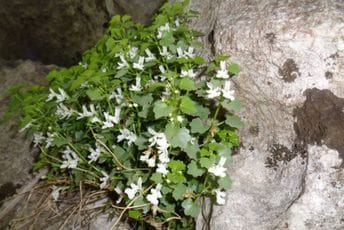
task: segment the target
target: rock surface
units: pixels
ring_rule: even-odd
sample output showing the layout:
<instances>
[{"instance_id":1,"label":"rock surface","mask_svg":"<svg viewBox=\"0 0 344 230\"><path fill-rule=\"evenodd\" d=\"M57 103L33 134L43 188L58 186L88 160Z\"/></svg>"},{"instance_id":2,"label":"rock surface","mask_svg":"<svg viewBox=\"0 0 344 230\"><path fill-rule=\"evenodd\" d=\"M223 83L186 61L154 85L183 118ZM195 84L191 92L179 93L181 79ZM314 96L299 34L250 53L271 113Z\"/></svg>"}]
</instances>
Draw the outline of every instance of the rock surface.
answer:
<instances>
[{"instance_id":1,"label":"rock surface","mask_svg":"<svg viewBox=\"0 0 344 230\"><path fill-rule=\"evenodd\" d=\"M225 206L215 208L211 225L213 229L225 230L236 229L344 229L343 208L343 166L342 159L344 140L344 109L343 105L344 89L344 2L339 0L326 1L279 1L267 0L263 1L253 0L246 1L218 0L216 7L208 8L212 5L207 0L193 1L191 7L212 16L198 18L193 24L207 34L212 35L207 31L214 31L208 47L213 47L213 53L230 55L232 60L241 66L242 72L234 81L237 95L244 107L240 115L243 119L245 126L241 131L242 147L238 155L233 156L233 160L228 169L233 181L232 189L228 193L227 202Z\"/></svg>"},{"instance_id":2,"label":"rock surface","mask_svg":"<svg viewBox=\"0 0 344 230\"><path fill-rule=\"evenodd\" d=\"M155 11L160 7L164 0L133 0L129 1L97 0L86 0L82 1L76 0L43 1L31 0L16 0L10 1L4 0L0 0L0 16L2 19L0 22L0 58L12 60L21 59L32 59L47 64L56 64L60 66L66 66L77 63L80 59L82 53L94 45L101 36L104 31L111 16L118 14L126 14L133 15L136 20L142 22L147 23Z\"/></svg>"}]
</instances>

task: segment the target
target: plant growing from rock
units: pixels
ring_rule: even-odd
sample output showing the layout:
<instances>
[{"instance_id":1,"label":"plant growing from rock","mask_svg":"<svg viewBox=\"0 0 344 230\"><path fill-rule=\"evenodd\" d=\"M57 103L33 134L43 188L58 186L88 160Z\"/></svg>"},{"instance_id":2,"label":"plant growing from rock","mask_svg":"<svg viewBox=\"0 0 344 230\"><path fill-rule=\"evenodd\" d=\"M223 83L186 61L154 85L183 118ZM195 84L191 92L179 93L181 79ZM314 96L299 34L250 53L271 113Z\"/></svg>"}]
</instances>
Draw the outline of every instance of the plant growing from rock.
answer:
<instances>
[{"instance_id":1,"label":"plant growing from rock","mask_svg":"<svg viewBox=\"0 0 344 230\"><path fill-rule=\"evenodd\" d=\"M167 226L171 229L194 229L194 218L201 212L200 198L209 197L219 205L225 204L225 190L230 187L230 180L226 172L225 164L229 162L232 148L238 146L237 128L241 126L240 119L232 113L239 109L240 103L235 98L230 78L239 71L237 64L229 64L226 57L220 56L208 63L195 52L201 45L194 39L201 34L187 27L188 20L196 14L185 9L186 2L172 4L165 4L148 27L133 22L129 16L116 16L111 19L109 29L95 47L85 53L79 65L49 73L48 78L50 82L49 88L36 86L26 89L18 87L12 100L10 113L20 109L22 129L29 128L33 133L33 142L41 151L35 170L49 166L48 181L63 177L68 179L70 188L77 188L80 181L87 181L98 189L112 192L117 197L116 206L124 207L120 217L126 212L130 218L156 226ZM53 195L54 199L58 196L59 188L55 188Z\"/></svg>"}]
</instances>

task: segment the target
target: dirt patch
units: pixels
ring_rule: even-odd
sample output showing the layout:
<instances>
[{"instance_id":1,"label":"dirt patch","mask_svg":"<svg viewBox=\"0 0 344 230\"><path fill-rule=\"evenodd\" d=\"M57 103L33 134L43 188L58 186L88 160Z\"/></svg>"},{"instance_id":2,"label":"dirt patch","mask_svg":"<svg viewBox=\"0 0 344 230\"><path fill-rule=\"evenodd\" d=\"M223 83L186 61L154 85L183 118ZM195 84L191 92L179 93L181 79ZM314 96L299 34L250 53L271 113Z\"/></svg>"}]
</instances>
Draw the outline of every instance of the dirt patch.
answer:
<instances>
[{"instance_id":1,"label":"dirt patch","mask_svg":"<svg viewBox=\"0 0 344 230\"><path fill-rule=\"evenodd\" d=\"M325 74L326 79L332 79L333 77L333 73L329 71L326 71Z\"/></svg>"},{"instance_id":2,"label":"dirt patch","mask_svg":"<svg viewBox=\"0 0 344 230\"><path fill-rule=\"evenodd\" d=\"M284 63L282 67L280 67L278 72L281 77L282 75L282 80L284 80L286 82L290 83L294 81L300 73L299 74L299 69L297 65L293 59L287 59Z\"/></svg>"},{"instance_id":3,"label":"dirt patch","mask_svg":"<svg viewBox=\"0 0 344 230\"><path fill-rule=\"evenodd\" d=\"M20 185L19 184L15 185L11 182L7 182L9 183L6 183L1 186L0 187L0 206L1 208L2 201L6 198L16 193L16 189L20 187Z\"/></svg>"},{"instance_id":4,"label":"dirt patch","mask_svg":"<svg viewBox=\"0 0 344 230\"><path fill-rule=\"evenodd\" d=\"M344 98L340 98L336 96L329 90L321 90L314 88L305 91L306 100L303 106L294 110L294 115L297 119L297 122L293 125L298 138L306 144L319 144L317 145L325 144L330 148L335 149L339 152L341 157L344 159Z\"/></svg>"}]
</instances>

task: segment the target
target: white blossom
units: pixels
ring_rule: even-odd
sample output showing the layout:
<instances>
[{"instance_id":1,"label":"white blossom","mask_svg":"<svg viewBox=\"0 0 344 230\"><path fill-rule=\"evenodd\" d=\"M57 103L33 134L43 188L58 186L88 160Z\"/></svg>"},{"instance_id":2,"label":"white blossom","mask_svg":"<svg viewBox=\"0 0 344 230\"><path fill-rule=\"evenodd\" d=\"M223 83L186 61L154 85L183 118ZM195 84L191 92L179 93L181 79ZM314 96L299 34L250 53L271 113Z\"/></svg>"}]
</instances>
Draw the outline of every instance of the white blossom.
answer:
<instances>
[{"instance_id":1,"label":"white blossom","mask_svg":"<svg viewBox=\"0 0 344 230\"><path fill-rule=\"evenodd\" d=\"M164 25L159 27L157 33L158 31L157 36L158 37L156 38L161 39L164 32L166 32L170 31L170 28L169 23L167 23Z\"/></svg>"},{"instance_id":2,"label":"white blossom","mask_svg":"<svg viewBox=\"0 0 344 230\"><path fill-rule=\"evenodd\" d=\"M106 73L107 72L107 68L105 67L104 66L101 70L102 73Z\"/></svg>"},{"instance_id":3,"label":"white blossom","mask_svg":"<svg viewBox=\"0 0 344 230\"><path fill-rule=\"evenodd\" d=\"M207 81L208 90L206 90L206 91L208 95L206 96L210 99L215 98L219 96L220 96L222 91L220 87L214 86L212 83L208 82Z\"/></svg>"},{"instance_id":4,"label":"white blossom","mask_svg":"<svg viewBox=\"0 0 344 230\"><path fill-rule=\"evenodd\" d=\"M143 56L139 56L139 59L137 63L133 63L133 67L134 69L143 70L144 68L144 62L145 58Z\"/></svg>"},{"instance_id":5,"label":"white blossom","mask_svg":"<svg viewBox=\"0 0 344 230\"><path fill-rule=\"evenodd\" d=\"M152 149L150 148L146 150L142 156L140 156L140 160L146 163L147 163L148 167L155 167L156 165L156 160L155 156L150 157L152 153Z\"/></svg>"},{"instance_id":6,"label":"white blossom","mask_svg":"<svg viewBox=\"0 0 344 230\"><path fill-rule=\"evenodd\" d=\"M68 97L68 96L65 91L61 88L58 88L59 93L57 93L53 90L50 88L49 90L50 92L47 99L46 100L46 101L50 101L54 99L55 98L56 98L56 102L60 103L61 102L65 101Z\"/></svg>"},{"instance_id":7,"label":"white blossom","mask_svg":"<svg viewBox=\"0 0 344 230\"><path fill-rule=\"evenodd\" d=\"M47 136L47 137L45 141L46 143L45 147L48 148L51 146L52 146L52 142L54 141L54 137L57 135L54 133L49 133L48 131Z\"/></svg>"},{"instance_id":8,"label":"white blossom","mask_svg":"<svg viewBox=\"0 0 344 230\"><path fill-rule=\"evenodd\" d=\"M181 121L182 123L184 119L183 116L179 115L177 117L177 121L181 123Z\"/></svg>"},{"instance_id":9,"label":"white blossom","mask_svg":"<svg viewBox=\"0 0 344 230\"><path fill-rule=\"evenodd\" d=\"M155 55L147 48L146 50L145 48L145 52L147 56L145 59L146 62L152 61L156 59Z\"/></svg>"},{"instance_id":10,"label":"white blossom","mask_svg":"<svg viewBox=\"0 0 344 230\"><path fill-rule=\"evenodd\" d=\"M175 22L175 26L178 27L180 26L180 23L178 19L176 19Z\"/></svg>"},{"instance_id":11,"label":"white blossom","mask_svg":"<svg viewBox=\"0 0 344 230\"><path fill-rule=\"evenodd\" d=\"M169 172L167 169L167 164L165 163L159 163L157 166L156 172L160 173L164 175L168 174Z\"/></svg>"},{"instance_id":12,"label":"white blossom","mask_svg":"<svg viewBox=\"0 0 344 230\"><path fill-rule=\"evenodd\" d=\"M227 171L225 167L223 167L227 159L224 157L222 155L218 163L219 164L212 165L214 166L209 167L208 172L209 172L215 175L216 176L221 177L225 177L226 175L226 171Z\"/></svg>"},{"instance_id":13,"label":"white blossom","mask_svg":"<svg viewBox=\"0 0 344 230\"><path fill-rule=\"evenodd\" d=\"M137 56L138 52L138 47L132 47L130 48L128 53L130 58L133 59Z\"/></svg>"},{"instance_id":14,"label":"white blossom","mask_svg":"<svg viewBox=\"0 0 344 230\"><path fill-rule=\"evenodd\" d=\"M92 117L97 115L97 113L95 109L95 106L92 104L90 104L89 107L90 110L87 109L86 105L83 105L82 108L82 113L78 113L78 115L77 119L81 119L87 117Z\"/></svg>"},{"instance_id":15,"label":"white blossom","mask_svg":"<svg viewBox=\"0 0 344 230\"><path fill-rule=\"evenodd\" d=\"M120 120L120 115L121 107L117 106L115 108L115 112L114 116L110 115L109 112L105 112L103 113L104 115L105 121L103 121L103 124L102 129L104 129L114 127L114 124L118 124Z\"/></svg>"},{"instance_id":16,"label":"white blossom","mask_svg":"<svg viewBox=\"0 0 344 230\"><path fill-rule=\"evenodd\" d=\"M228 80L227 80L224 85L223 90L222 88L222 93L223 97L225 97L227 99L233 100L235 99L234 94L235 93L234 90L231 89L231 82Z\"/></svg>"},{"instance_id":17,"label":"white blossom","mask_svg":"<svg viewBox=\"0 0 344 230\"><path fill-rule=\"evenodd\" d=\"M109 176L106 172L102 171L101 172L103 176L103 177L100 178L100 180L102 183L100 185L100 189L104 189L107 185L109 178Z\"/></svg>"},{"instance_id":18,"label":"white blossom","mask_svg":"<svg viewBox=\"0 0 344 230\"><path fill-rule=\"evenodd\" d=\"M138 75L136 78L136 84L134 85L130 85L132 86L128 89L131 91L141 91L142 87L141 89L141 79Z\"/></svg>"},{"instance_id":19,"label":"white blossom","mask_svg":"<svg viewBox=\"0 0 344 230\"><path fill-rule=\"evenodd\" d=\"M153 129L149 127L148 130L148 131L152 136L153 137L149 138L150 145L149 146L151 147L155 145L157 145L157 148L160 150L167 150L169 146L167 139L165 134L161 132L157 132Z\"/></svg>"},{"instance_id":20,"label":"white blossom","mask_svg":"<svg viewBox=\"0 0 344 230\"><path fill-rule=\"evenodd\" d=\"M183 51L181 47L178 47L177 50L177 54L178 58L180 58L185 57Z\"/></svg>"},{"instance_id":21,"label":"white blossom","mask_svg":"<svg viewBox=\"0 0 344 230\"><path fill-rule=\"evenodd\" d=\"M128 142L128 144L129 146L136 141L137 137L134 133L129 130L125 128L123 129L118 130L120 131L120 135L117 136L117 142L122 142L120 141L127 140Z\"/></svg>"},{"instance_id":22,"label":"white blossom","mask_svg":"<svg viewBox=\"0 0 344 230\"><path fill-rule=\"evenodd\" d=\"M58 187L54 185L50 188L52 188L51 196L55 202L58 200L60 194L60 190L63 188L59 187Z\"/></svg>"},{"instance_id":23,"label":"white blossom","mask_svg":"<svg viewBox=\"0 0 344 230\"><path fill-rule=\"evenodd\" d=\"M87 63L83 63L79 62L78 64L84 68L85 69L87 69L88 66Z\"/></svg>"},{"instance_id":24,"label":"white blossom","mask_svg":"<svg viewBox=\"0 0 344 230\"><path fill-rule=\"evenodd\" d=\"M195 56L194 52L193 54L194 51L194 47L189 46L187 51L184 51L184 55L185 57L194 58Z\"/></svg>"},{"instance_id":25,"label":"white blossom","mask_svg":"<svg viewBox=\"0 0 344 230\"><path fill-rule=\"evenodd\" d=\"M42 132L37 132L33 134L33 139L34 147L36 147L40 144L42 144L45 139L45 138Z\"/></svg>"},{"instance_id":26,"label":"white blossom","mask_svg":"<svg viewBox=\"0 0 344 230\"><path fill-rule=\"evenodd\" d=\"M218 70L217 71L216 77L219 78L225 79L229 78L229 76L228 72L226 68L226 62L224 61L220 61L220 69Z\"/></svg>"},{"instance_id":27,"label":"white blossom","mask_svg":"<svg viewBox=\"0 0 344 230\"><path fill-rule=\"evenodd\" d=\"M94 162L96 162L98 159L100 155L103 150L101 147L102 146L97 145L99 144L97 142L95 149L94 149L91 147L89 147L89 150L90 154L88 155L88 159L90 159L89 163Z\"/></svg>"},{"instance_id":28,"label":"white blossom","mask_svg":"<svg viewBox=\"0 0 344 230\"><path fill-rule=\"evenodd\" d=\"M181 75L179 76L184 77L188 77L192 78L196 77L196 73L194 73L193 69L188 69L190 70L183 70L181 71Z\"/></svg>"},{"instance_id":29,"label":"white blossom","mask_svg":"<svg viewBox=\"0 0 344 230\"><path fill-rule=\"evenodd\" d=\"M227 194L219 189L215 189L217 190L214 190L216 194L216 200L217 204L222 205L224 205L226 200L225 201L226 195Z\"/></svg>"},{"instance_id":30,"label":"white blossom","mask_svg":"<svg viewBox=\"0 0 344 230\"><path fill-rule=\"evenodd\" d=\"M137 184L132 183L130 184L130 188L126 188L124 192L127 194L129 199L133 199L135 196L137 192L139 192L142 188L142 179L143 178L139 177L137 183Z\"/></svg>"},{"instance_id":31,"label":"white blossom","mask_svg":"<svg viewBox=\"0 0 344 230\"><path fill-rule=\"evenodd\" d=\"M65 155L61 156L65 159L60 167L61 169L66 168L76 168L78 163L79 159L76 153L67 146L65 150L61 152Z\"/></svg>"},{"instance_id":32,"label":"white blossom","mask_svg":"<svg viewBox=\"0 0 344 230\"><path fill-rule=\"evenodd\" d=\"M117 69L121 69L129 67L129 66L128 62L127 62L122 54L118 57L120 57L121 62L116 63L118 64Z\"/></svg>"},{"instance_id":33,"label":"white blossom","mask_svg":"<svg viewBox=\"0 0 344 230\"><path fill-rule=\"evenodd\" d=\"M149 193L146 197L148 201L152 204L156 206L159 204L159 198L162 198L162 195L160 190L161 190L162 185L159 182L154 189L153 187L150 191L150 195Z\"/></svg>"},{"instance_id":34,"label":"white blossom","mask_svg":"<svg viewBox=\"0 0 344 230\"><path fill-rule=\"evenodd\" d=\"M163 46L161 51L159 47L159 52L161 56L166 57L168 57L172 55L168 52L168 48L165 46Z\"/></svg>"},{"instance_id":35,"label":"white blossom","mask_svg":"<svg viewBox=\"0 0 344 230\"><path fill-rule=\"evenodd\" d=\"M109 97L110 101L112 99L115 99L117 104L120 104L124 98L122 93L122 89L119 87L115 90L118 92L112 92L112 93Z\"/></svg>"},{"instance_id":36,"label":"white blossom","mask_svg":"<svg viewBox=\"0 0 344 230\"><path fill-rule=\"evenodd\" d=\"M61 119L70 118L75 111L66 107L63 103L57 105L57 109L55 114Z\"/></svg>"}]
</instances>

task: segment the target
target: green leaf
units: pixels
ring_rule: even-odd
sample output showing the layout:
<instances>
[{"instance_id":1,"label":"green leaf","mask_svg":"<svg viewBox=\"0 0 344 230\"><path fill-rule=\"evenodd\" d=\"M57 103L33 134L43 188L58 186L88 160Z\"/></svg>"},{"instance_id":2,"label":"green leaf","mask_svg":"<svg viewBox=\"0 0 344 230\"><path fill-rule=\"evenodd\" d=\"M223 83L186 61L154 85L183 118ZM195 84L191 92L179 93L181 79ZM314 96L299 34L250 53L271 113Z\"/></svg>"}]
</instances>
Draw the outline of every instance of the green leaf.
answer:
<instances>
[{"instance_id":1,"label":"green leaf","mask_svg":"<svg viewBox=\"0 0 344 230\"><path fill-rule=\"evenodd\" d=\"M186 181L186 179L183 174L184 173L178 172L171 172L173 173L168 173L167 175L167 179L171 181L171 182L175 184L182 183Z\"/></svg>"},{"instance_id":2,"label":"green leaf","mask_svg":"<svg viewBox=\"0 0 344 230\"><path fill-rule=\"evenodd\" d=\"M67 145L69 143L68 139L67 139L63 137L58 136L54 136L53 139L52 143L58 147L60 147L64 145Z\"/></svg>"},{"instance_id":3,"label":"green leaf","mask_svg":"<svg viewBox=\"0 0 344 230\"><path fill-rule=\"evenodd\" d=\"M234 63L232 64L230 64L228 68L228 71L232 74L237 75L239 73L240 69L239 65Z\"/></svg>"},{"instance_id":4,"label":"green leaf","mask_svg":"<svg viewBox=\"0 0 344 230\"><path fill-rule=\"evenodd\" d=\"M167 47L173 44L175 40L173 36L173 32L163 32L162 35L162 37L159 43L160 43L161 46L165 46Z\"/></svg>"},{"instance_id":5,"label":"green leaf","mask_svg":"<svg viewBox=\"0 0 344 230\"><path fill-rule=\"evenodd\" d=\"M193 116L197 115L197 106L196 102L194 102L191 98L187 96L183 96L181 101L180 108L183 113Z\"/></svg>"},{"instance_id":6,"label":"green leaf","mask_svg":"<svg viewBox=\"0 0 344 230\"><path fill-rule=\"evenodd\" d=\"M93 101L99 101L103 99L104 98L104 94L103 96L102 93L100 89L90 89L86 91L86 93L92 102Z\"/></svg>"},{"instance_id":7,"label":"green leaf","mask_svg":"<svg viewBox=\"0 0 344 230\"><path fill-rule=\"evenodd\" d=\"M239 129L243 127L243 123L242 122L238 116L233 115L231 116L226 116L226 118L225 123L230 126L235 128Z\"/></svg>"},{"instance_id":8,"label":"green leaf","mask_svg":"<svg viewBox=\"0 0 344 230\"><path fill-rule=\"evenodd\" d=\"M220 190L222 188L226 190L227 190L231 187L232 183L231 179L227 176L223 177L222 177L217 181L219 185Z\"/></svg>"},{"instance_id":9,"label":"green leaf","mask_svg":"<svg viewBox=\"0 0 344 230\"><path fill-rule=\"evenodd\" d=\"M201 105L197 104L196 106L197 110L197 114L196 115L202 119L207 119L210 113L209 109L205 107L204 107Z\"/></svg>"},{"instance_id":10,"label":"green leaf","mask_svg":"<svg viewBox=\"0 0 344 230\"><path fill-rule=\"evenodd\" d=\"M208 130L210 126L211 125L206 124L199 118L195 118L195 120L194 118L190 124L191 128L191 132L194 133L198 133L202 134Z\"/></svg>"},{"instance_id":11,"label":"green leaf","mask_svg":"<svg viewBox=\"0 0 344 230\"><path fill-rule=\"evenodd\" d=\"M197 153L200 151L198 143L194 143L188 142L187 146L184 148L183 149L184 152L186 152L187 156L192 159L197 159Z\"/></svg>"},{"instance_id":12,"label":"green leaf","mask_svg":"<svg viewBox=\"0 0 344 230\"><path fill-rule=\"evenodd\" d=\"M159 100L155 102L154 106L153 111L155 115L155 118L158 119L162 117L168 117L171 112L173 111L173 107L169 106L165 103Z\"/></svg>"},{"instance_id":13,"label":"green leaf","mask_svg":"<svg viewBox=\"0 0 344 230\"><path fill-rule=\"evenodd\" d=\"M182 183L178 183L180 184L177 184L174 188L172 195L175 200L183 200L184 196L184 194L185 194L187 190L187 186Z\"/></svg>"},{"instance_id":14,"label":"green leaf","mask_svg":"<svg viewBox=\"0 0 344 230\"><path fill-rule=\"evenodd\" d=\"M197 89L193 80L187 77L185 77L180 81L179 85L180 89L190 91L195 90Z\"/></svg>"},{"instance_id":15,"label":"green leaf","mask_svg":"<svg viewBox=\"0 0 344 230\"><path fill-rule=\"evenodd\" d=\"M120 78L125 75L127 74L128 70L127 68L122 68L124 69L121 69L116 73L115 78Z\"/></svg>"},{"instance_id":16,"label":"green leaf","mask_svg":"<svg viewBox=\"0 0 344 230\"><path fill-rule=\"evenodd\" d=\"M187 199L182 202L182 206L184 209L185 216L186 215L191 216L195 218L198 216L201 210L201 206L195 202L194 203L191 199Z\"/></svg>"},{"instance_id":17,"label":"green leaf","mask_svg":"<svg viewBox=\"0 0 344 230\"><path fill-rule=\"evenodd\" d=\"M141 216L141 212L137 210L131 210L127 212L129 213L128 214L130 218L137 220L139 220Z\"/></svg>"},{"instance_id":18,"label":"green leaf","mask_svg":"<svg viewBox=\"0 0 344 230\"><path fill-rule=\"evenodd\" d=\"M142 96L134 95L132 98L133 102L137 103L138 105L142 106L142 107L151 105L153 101L153 98L151 93L149 93L147 94Z\"/></svg>"},{"instance_id":19,"label":"green leaf","mask_svg":"<svg viewBox=\"0 0 344 230\"><path fill-rule=\"evenodd\" d=\"M199 167L196 161L191 161L191 162L188 166L188 170L187 172L188 174L193 176L196 177L203 175L203 174L205 171L205 170Z\"/></svg>"},{"instance_id":20,"label":"green leaf","mask_svg":"<svg viewBox=\"0 0 344 230\"><path fill-rule=\"evenodd\" d=\"M166 127L165 133L168 140L172 146L173 147L177 147L186 148L188 143L191 139L191 137L189 133L189 130L186 128L185 127L181 128L179 126L172 124L168 124Z\"/></svg>"},{"instance_id":21,"label":"green leaf","mask_svg":"<svg viewBox=\"0 0 344 230\"><path fill-rule=\"evenodd\" d=\"M151 177L150 178L152 181L158 184L159 183L163 183L162 174L160 173L153 173Z\"/></svg>"},{"instance_id":22,"label":"green leaf","mask_svg":"<svg viewBox=\"0 0 344 230\"><path fill-rule=\"evenodd\" d=\"M171 167L172 172L177 171L184 171L186 167L184 163L182 161L178 160L173 160L169 162L168 165L170 169Z\"/></svg>"},{"instance_id":23,"label":"green leaf","mask_svg":"<svg viewBox=\"0 0 344 230\"><path fill-rule=\"evenodd\" d=\"M230 111L237 112L239 112L241 109L241 104L239 100L237 99L232 100L234 101L227 102L229 101L224 101L222 104L222 106L226 109Z\"/></svg>"},{"instance_id":24,"label":"green leaf","mask_svg":"<svg viewBox=\"0 0 344 230\"><path fill-rule=\"evenodd\" d=\"M201 166L208 169L210 167L216 163L216 157L214 156L212 156L208 158L204 157L201 158L200 161L199 160Z\"/></svg>"},{"instance_id":25,"label":"green leaf","mask_svg":"<svg viewBox=\"0 0 344 230\"><path fill-rule=\"evenodd\" d=\"M232 144L228 143L226 144L221 144L218 150L217 151L220 156L224 156L225 157L228 159L232 158L231 157L232 149Z\"/></svg>"}]
</instances>

